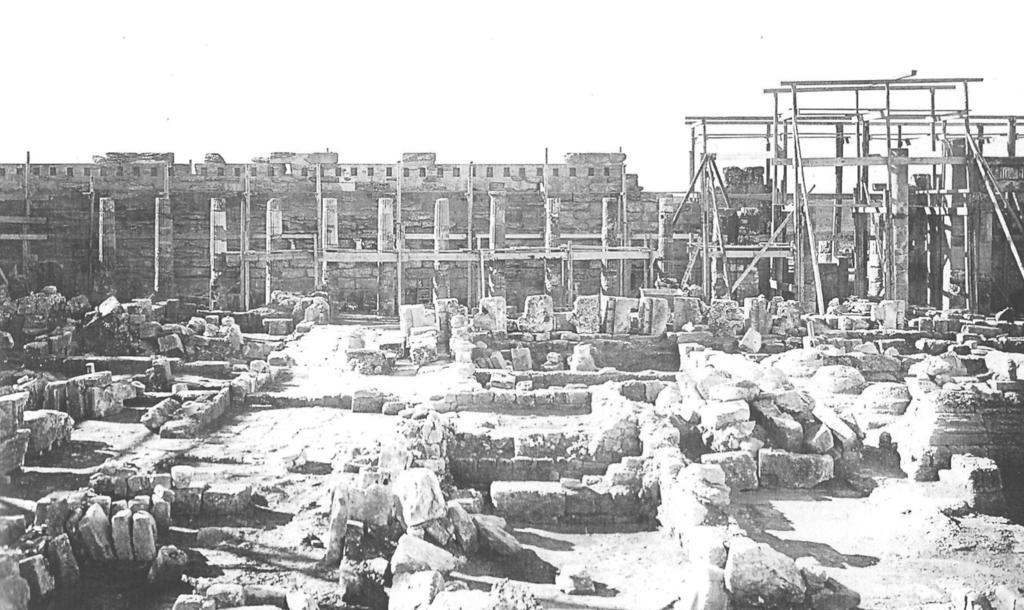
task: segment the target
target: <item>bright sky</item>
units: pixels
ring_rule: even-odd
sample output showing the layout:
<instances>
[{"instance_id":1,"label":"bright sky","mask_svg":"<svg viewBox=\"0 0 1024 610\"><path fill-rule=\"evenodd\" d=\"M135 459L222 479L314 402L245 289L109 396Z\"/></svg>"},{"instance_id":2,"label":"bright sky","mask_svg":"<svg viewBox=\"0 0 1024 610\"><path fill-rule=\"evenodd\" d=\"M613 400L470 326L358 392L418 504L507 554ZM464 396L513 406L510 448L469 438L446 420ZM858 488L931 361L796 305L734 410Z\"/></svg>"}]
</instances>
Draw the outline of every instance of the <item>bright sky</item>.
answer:
<instances>
[{"instance_id":1,"label":"bright sky","mask_svg":"<svg viewBox=\"0 0 1024 610\"><path fill-rule=\"evenodd\" d=\"M181 163L217 151L232 163L278 151L336 150L344 161L389 162L404 152L434 151L441 162L541 162L545 146L557 160L566 152L625 151L628 167L648 190L685 190L688 136L682 120L686 114L769 114L772 106L761 90L785 79L893 78L917 69L920 76L982 76L986 82L972 88L972 107L987 114L1024 113L1024 81L1016 64L1021 47L1014 32L1024 11L1019 2L864 0L848 3L767 1L706 2L514 1L217 2L91 2L12 2L4 6L2 127L0 160L19 163L29 149L35 162L84 162L107 151L173 151Z\"/></svg>"}]
</instances>

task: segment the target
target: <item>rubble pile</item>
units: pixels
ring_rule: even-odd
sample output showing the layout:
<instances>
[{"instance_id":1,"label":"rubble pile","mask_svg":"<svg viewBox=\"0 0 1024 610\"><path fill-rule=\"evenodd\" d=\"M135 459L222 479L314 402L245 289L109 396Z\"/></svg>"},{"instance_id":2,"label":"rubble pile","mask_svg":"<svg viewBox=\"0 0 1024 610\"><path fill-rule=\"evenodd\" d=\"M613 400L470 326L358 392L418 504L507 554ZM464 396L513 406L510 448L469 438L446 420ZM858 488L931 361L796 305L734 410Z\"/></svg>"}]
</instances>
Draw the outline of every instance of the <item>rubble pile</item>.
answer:
<instances>
[{"instance_id":1,"label":"rubble pile","mask_svg":"<svg viewBox=\"0 0 1024 610\"><path fill-rule=\"evenodd\" d=\"M90 487L75 491L55 491L38 500L31 525L23 516L0 517L0 545L8 546L2 561L16 561L19 569L15 571L28 586L10 582L10 588L0 589L0 595L18 591L18 599L8 607L25 608L30 599L33 604L41 603L62 589L74 587L79 582L82 567L128 566L152 587L161 588L178 585L189 561L186 553L165 541L173 528L172 514L187 517L201 515L216 516L244 514L251 510L251 488L234 484L207 484L193 481L190 467L173 467L171 473L156 474L143 472L128 463L108 460L90 479Z\"/></svg>"}]
</instances>

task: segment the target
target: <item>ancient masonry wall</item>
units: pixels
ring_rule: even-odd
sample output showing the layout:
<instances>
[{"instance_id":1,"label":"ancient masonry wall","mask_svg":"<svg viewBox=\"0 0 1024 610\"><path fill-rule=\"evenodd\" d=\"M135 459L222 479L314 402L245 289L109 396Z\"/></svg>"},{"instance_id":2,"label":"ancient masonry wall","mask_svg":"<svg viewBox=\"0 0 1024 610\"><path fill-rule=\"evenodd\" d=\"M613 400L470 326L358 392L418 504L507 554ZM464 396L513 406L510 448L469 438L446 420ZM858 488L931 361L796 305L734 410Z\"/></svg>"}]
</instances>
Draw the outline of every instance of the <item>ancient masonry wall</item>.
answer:
<instances>
[{"instance_id":1,"label":"ancient masonry wall","mask_svg":"<svg viewBox=\"0 0 1024 610\"><path fill-rule=\"evenodd\" d=\"M312 244L317 233L317 162L321 166L320 197L337 199L338 248L377 251L378 198L397 198L401 173L401 211L407 250L433 250L435 200L448 198L452 236L449 249L466 249L470 165L437 164L433 154L406 154L402 164L339 163L333 153L307 155L280 155L247 164L209 162L192 165L173 162L173 155L110 154L91 164L35 163L0 164L0 258L9 272L23 258L22 243L28 244L30 283L36 286L54 284L63 292L112 293L123 299L152 295L157 274L160 295L208 295L210 290L211 199L222 199L227 228L215 236L227 245L216 249L217 287L229 300L240 298L240 215L247 188L250 202L249 247L257 258L266 250L266 203L274 198L281 209L281 233L270 243L273 251L295 251L271 263L271 289L307 291L315 287L317 272ZM561 200L560 224L563 243L599 246L602 227L602 200L621 196L625 154L568 154L564 164L486 164L473 166L473 234L486 249L489 230L489 192L506 192L506 247L541 246L545 220L544 193ZM325 277L332 300L372 311L383 289L377 263L339 262L328 264ZM634 174L627 178L628 224L633 246L656 248L659 198L669 194L642 191ZM544 292L544 261L530 260L503 262L509 303L521 303L525 296ZM433 262L405 262L403 302L429 302L434 274ZM479 264L447 263L452 296L479 298ZM597 293L600 285L600 261L577 261L572 269L578 295ZM264 302L265 266L262 257L250 263L251 305ZM641 286L648 261L632 261L633 288ZM675 247L670 257L685 256L685 247ZM24 221L27 198L30 221ZM612 263L612 278L619 268Z\"/></svg>"}]
</instances>

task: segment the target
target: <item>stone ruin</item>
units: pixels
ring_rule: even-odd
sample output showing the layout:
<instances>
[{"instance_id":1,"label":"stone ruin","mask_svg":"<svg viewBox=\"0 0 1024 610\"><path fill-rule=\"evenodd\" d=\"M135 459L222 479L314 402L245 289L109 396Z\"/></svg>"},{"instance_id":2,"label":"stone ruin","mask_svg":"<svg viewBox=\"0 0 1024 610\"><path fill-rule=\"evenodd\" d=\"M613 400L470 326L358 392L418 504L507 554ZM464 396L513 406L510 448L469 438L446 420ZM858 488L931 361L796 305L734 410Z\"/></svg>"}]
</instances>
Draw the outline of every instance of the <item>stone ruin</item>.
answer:
<instances>
[{"instance_id":1,"label":"stone ruin","mask_svg":"<svg viewBox=\"0 0 1024 610\"><path fill-rule=\"evenodd\" d=\"M464 574L480 565L529 566L531 576L580 601L602 593L601 577L586 560L556 566L544 561L521 528L584 531L656 531L678 549L685 566L677 573L675 608L858 608L864 599L841 570L776 547L749 515L751 498L761 495L873 497L890 472L904 474L934 500L931 519L974 519L1013 514L1022 496L1015 478L1024 458L1015 440L1024 429L1018 368L1024 361L1024 324L957 312L924 310L893 301L832 302L825 314L805 314L796 302L760 297L706 302L685 292L636 298L578 295L570 310L558 310L549 295L529 296L517 315L501 297L485 298L472 310L453 298L400 307L397 328L363 322L346 326L324 357L329 374L344 380L335 393L289 391L293 379L310 384L302 346L331 330L332 309L324 296L275 293L266 307L246 312L209 311L182 300L84 303L45 291L4 310L5 349L19 367L0 377L0 466L10 482L41 459L60 459L85 422L124 419L161 442L201 442L231 419L270 409L334 409L380 420L387 433L353 441L324 455L305 451L280 457L289 476L312 477L325 492L310 508L283 512L268 505L270 489L183 463L172 453L162 460L107 459L81 485L32 498L31 509L0 514L2 601L14 609L67 596L98 574L128 573L154 595L187 587L168 608L228 607L513 608L543 608L537 589L513 574L485 589L466 587ZM249 579L195 577L195 557L206 549L240 549L248 537L244 525L269 519L308 520L315 557L308 566L330 582L330 591ZM1009 583L949 595L1009 607L1022 597ZM389 382L410 375L450 375L414 396ZM517 424L537 418L541 427Z\"/></svg>"}]
</instances>

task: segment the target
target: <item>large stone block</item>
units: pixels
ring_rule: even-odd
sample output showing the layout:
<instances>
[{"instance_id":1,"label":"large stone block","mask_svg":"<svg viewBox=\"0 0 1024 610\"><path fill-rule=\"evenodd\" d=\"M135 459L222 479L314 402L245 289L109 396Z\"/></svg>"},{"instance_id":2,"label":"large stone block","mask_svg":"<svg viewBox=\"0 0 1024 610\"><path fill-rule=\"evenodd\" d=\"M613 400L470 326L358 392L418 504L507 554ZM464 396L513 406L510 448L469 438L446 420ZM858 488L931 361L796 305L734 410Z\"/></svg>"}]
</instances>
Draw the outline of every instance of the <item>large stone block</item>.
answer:
<instances>
[{"instance_id":1,"label":"large stone block","mask_svg":"<svg viewBox=\"0 0 1024 610\"><path fill-rule=\"evenodd\" d=\"M407 533L401 536L391 559L391 570L394 575L431 570L437 571L442 574L448 574L459 566L459 560L449 552L426 541Z\"/></svg>"},{"instance_id":2,"label":"large stone block","mask_svg":"<svg viewBox=\"0 0 1024 610\"><path fill-rule=\"evenodd\" d=\"M531 522L556 522L565 514L565 492L560 483L539 481L496 481L491 484L491 498L497 513L514 521Z\"/></svg>"},{"instance_id":3,"label":"large stone block","mask_svg":"<svg viewBox=\"0 0 1024 610\"><path fill-rule=\"evenodd\" d=\"M110 522L102 507L98 504L91 504L79 523L79 533L84 547L85 555L95 561L100 562L113 561L116 557L112 543Z\"/></svg>"},{"instance_id":4,"label":"large stone block","mask_svg":"<svg viewBox=\"0 0 1024 610\"><path fill-rule=\"evenodd\" d=\"M725 569L725 585L736 605L743 607L772 608L794 608L803 604L806 588L803 577L793 560L763 543L758 543L746 537L737 537L729 540L729 553Z\"/></svg>"},{"instance_id":5,"label":"large stone block","mask_svg":"<svg viewBox=\"0 0 1024 610\"><path fill-rule=\"evenodd\" d=\"M501 296L494 296L481 298L479 304L480 311L473 316L472 325L473 330L481 332L490 332L505 333L507 330L507 309L505 297Z\"/></svg>"},{"instance_id":6,"label":"large stone block","mask_svg":"<svg viewBox=\"0 0 1024 610\"><path fill-rule=\"evenodd\" d=\"M574 306L572 316L572 320L578 333L585 334L595 334L600 332L602 316L601 307L601 299L600 295L583 295L577 297L574 301Z\"/></svg>"},{"instance_id":7,"label":"large stone block","mask_svg":"<svg viewBox=\"0 0 1024 610\"><path fill-rule=\"evenodd\" d=\"M830 455L807 454L798 454L776 449L760 449L758 456L758 474L761 485L767 487L796 488L811 488L834 477L834 461Z\"/></svg>"},{"instance_id":8,"label":"large stone block","mask_svg":"<svg viewBox=\"0 0 1024 610\"><path fill-rule=\"evenodd\" d=\"M52 410L40 409L42 410L26 411L24 417L24 427L31 431L27 450L29 455L40 455L48 452L69 440L75 421L66 413Z\"/></svg>"},{"instance_id":9,"label":"large stone block","mask_svg":"<svg viewBox=\"0 0 1024 610\"><path fill-rule=\"evenodd\" d=\"M725 484L735 491L756 489L758 485L757 464L749 452L741 450L728 452L714 453L708 453L701 456L701 463L706 464L716 464L720 466L725 474Z\"/></svg>"},{"instance_id":10,"label":"large stone block","mask_svg":"<svg viewBox=\"0 0 1024 610\"><path fill-rule=\"evenodd\" d=\"M210 486L203 492L201 512L205 515L233 515L246 514L251 508L251 499L252 489L251 485L239 483L218 483Z\"/></svg>"},{"instance_id":11,"label":"large stone block","mask_svg":"<svg viewBox=\"0 0 1024 610\"><path fill-rule=\"evenodd\" d=\"M445 516L446 510L445 501L436 475L427 468L413 468L400 473L393 487L402 507L404 523L409 527L418 525Z\"/></svg>"},{"instance_id":12,"label":"large stone block","mask_svg":"<svg viewBox=\"0 0 1024 610\"><path fill-rule=\"evenodd\" d=\"M533 333L544 333L554 331L553 300L550 295L532 295L526 297L524 305L524 312L519 320L520 331Z\"/></svg>"},{"instance_id":13,"label":"large stone block","mask_svg":"<svg viewBox=\"0 0 1024 610\"><path fill-rule=\"evenodd\" d=\"M0 395L0 439L10 437L18 429L24 427L22 423L26 405L30 397L30 393L26 391Z\"/></svg>"}]
</instances>

